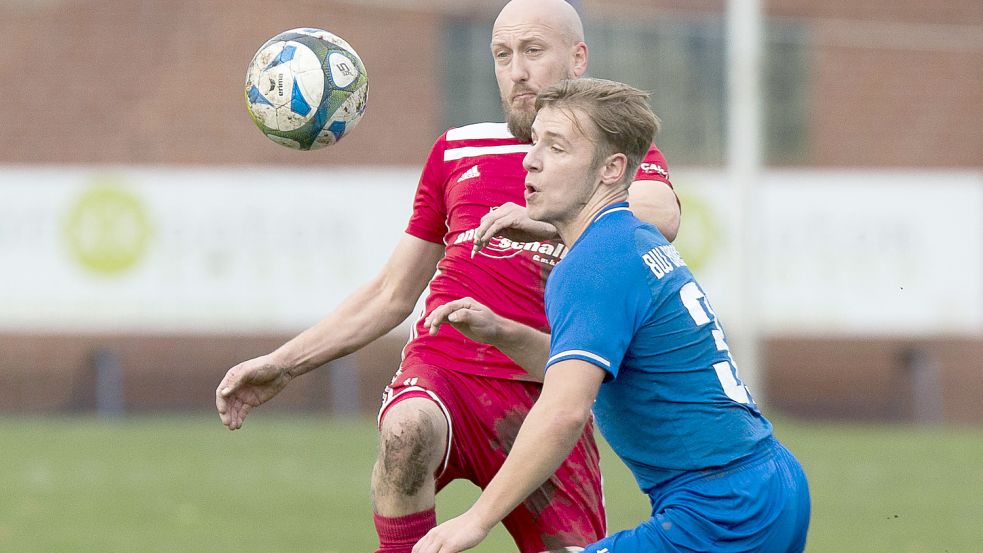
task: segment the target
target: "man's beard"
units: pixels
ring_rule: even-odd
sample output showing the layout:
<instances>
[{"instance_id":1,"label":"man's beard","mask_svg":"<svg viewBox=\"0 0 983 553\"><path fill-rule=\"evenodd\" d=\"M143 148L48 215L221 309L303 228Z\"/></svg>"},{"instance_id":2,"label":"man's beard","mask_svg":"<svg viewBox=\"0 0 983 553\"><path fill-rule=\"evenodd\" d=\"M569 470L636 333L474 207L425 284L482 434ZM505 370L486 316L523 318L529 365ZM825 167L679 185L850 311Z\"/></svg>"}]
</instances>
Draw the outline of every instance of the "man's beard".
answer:
<instances>
[{"instance_id":1,"label":"man's beard","mask_svg":"<svg viewBox=\"0 0 983 553\"><path fill-rule=\"evenodd\" d=\"M503 102L503 108L505 112L507 127L513 136L524 142L531 142L531 127L535 119L536 114L534 110L527 111L519 109L513 109L505 102Z\"/></svg>"}]
</instances>

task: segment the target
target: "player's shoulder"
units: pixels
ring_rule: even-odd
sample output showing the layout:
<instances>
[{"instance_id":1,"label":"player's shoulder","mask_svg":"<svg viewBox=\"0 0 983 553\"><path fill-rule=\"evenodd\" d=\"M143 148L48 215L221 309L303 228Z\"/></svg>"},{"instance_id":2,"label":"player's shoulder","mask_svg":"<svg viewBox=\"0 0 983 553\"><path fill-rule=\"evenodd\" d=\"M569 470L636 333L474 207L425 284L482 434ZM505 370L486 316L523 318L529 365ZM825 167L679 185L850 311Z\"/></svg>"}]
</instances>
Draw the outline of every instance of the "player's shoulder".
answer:
<instances>
[{"instance_id":1,"label":"player's shoulder","mask_svg":"<svg viewBox=\"0 0 983 553\"><path fill-rule=\"evenodd\" d=\"M457 127L453 127L447 130L444 134L445 139L450 142L467 141L496 140L517 140L508 129L507 124L503 122L481 122Z\"/></svg>"},{"instance_id":2,"label":"player's shoulder","mask_svg":"<svg viewBox=\"0 0 983 553\"><path fill-rule=\"evenodd\" d=\"M609 273L616 274L625 270L623 262L634 251L635 245L634 234L636 229L644 224L627 209L620 209L603 215L589 227L554 271L600 275Z\"/></svg>"},{"instance_id":3,"label":"player's shoulder","mask_svg":"<svg viewBox=\"0 0 983 553\"><path fill-rule=\"evenodd\" d=\"M636 176L636 180L658 180L669 183L669 168L665 156L653 142L649 148L638 169Z\"/></svg>"},{"instance_id":4,"label":"player's shoulder","mask_svg":"<svg viewBox=\"0 0 983 553\"><path fill-rule=\"evenodd\" d=\"M628 209L616 211L596 221L591 232L586 235L581 248L574 247L567 256L575 258L576 264L581 266L578 271L604 273L625 279L645 275L644 253L656 248L672 247L656 227L639 219Z\"/></svg>"},{"instance_id":5,"label":"player's shoulder","mask_svg":"<svg viewBox=\"0 0 983 553\"><path fill-rule=\"evenodd\" d=\"M513 136L505 123L493 122L482 122L448 129L438 140L434 149L442 151L442 157L444 162L458 163L466 161L476 157L496 156L513 154L525 154L531 146L528 142L523 141Z\"/></svg>"},{"instance_id":6,"label":"player's shoulder","mask_svg":"<svg viewBox=\"0 0 983 553\"><path fill-rule=\"evenodd\" d=\"M458 127L452 127L448 129L437 138L433 146L433 150L444 150L463 147L472 147L500 143L504 140L518 141L509 131L505 123L491 122L481 122Z\"/></svg>"},{"instance_id":7,"label":"player's shoulder","mask_svg":"<svg viewBox=\"0 0 983 553\"><path fill-rule=\"evenodd\" d=\"M632 237L639 230L649 225L636 217L626 203L614 208L603 211L590 227L590 233L585 233L585 239L591 244L593 249L608 250L619 250L629 249L633 243Z\"/></svg>"},{"instance_id":8,"label":"player's shoulder","mask_svg":"<svg viewBox=\"0 0 983 553\"><path fill-rule=\"evenodd\" d=\"M557 302L576 302L583 298L612 298L635 294L644 289L645 278L644 267L637 253L634 232L640 222L627 212L597 222L568 252L564 259L554 268L547 283L547 296Z\"/></svg>"}]
</instances>

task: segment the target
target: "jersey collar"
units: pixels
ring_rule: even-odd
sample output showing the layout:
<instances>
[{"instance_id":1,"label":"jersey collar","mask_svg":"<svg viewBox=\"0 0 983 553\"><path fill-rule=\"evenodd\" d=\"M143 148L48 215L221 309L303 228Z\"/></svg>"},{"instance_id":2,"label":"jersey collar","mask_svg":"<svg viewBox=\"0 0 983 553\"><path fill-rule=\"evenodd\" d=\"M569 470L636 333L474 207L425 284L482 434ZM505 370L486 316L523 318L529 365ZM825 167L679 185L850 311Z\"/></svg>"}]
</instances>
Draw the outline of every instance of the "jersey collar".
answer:
<instances>
[{"instance_id":1,"label":"jersey collar","mask_svg":"<svg viewBox=\"0 0 983 553\"><path fill-rule=\"evenodd\" d=\"M619 211L629 211L629 204L626 200L621 202L617 202L610 204L597 213L591 221L588 227L592 225L603 217L611 213Z\"/></svg>"},{"instance_id":2,"label":"jersey collar","mask_svg":"<svg viewBox=\"0 0 983 553\"><path fill-rule=\"evenodd\" d=\"M593 217L586 227L577 239L574 244L568 247L572 250L590 231L596 222L609 214L620 211L630 211L628 202L626 201L611 203L605 207Z\"/></svg>"}]
</instances>

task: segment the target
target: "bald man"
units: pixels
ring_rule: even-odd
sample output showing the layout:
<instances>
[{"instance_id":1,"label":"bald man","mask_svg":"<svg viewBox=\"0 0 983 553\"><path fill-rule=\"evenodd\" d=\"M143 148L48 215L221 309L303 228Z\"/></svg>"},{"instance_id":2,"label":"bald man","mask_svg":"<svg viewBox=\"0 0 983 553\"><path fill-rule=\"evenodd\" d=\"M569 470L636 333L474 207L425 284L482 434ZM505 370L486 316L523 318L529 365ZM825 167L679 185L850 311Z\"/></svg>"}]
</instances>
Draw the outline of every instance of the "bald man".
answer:
<instances>
[{"instance_id":1,"label":"bald man","mask_svg":"<svg viewBox=\"0 0 983 553\"><path fill-rule=\"evenodd\" d=\"M502 9L492 31L492 56L507 123L479 123L449 130L437 139L424 166L405 234L377 277L352 294L336 311L271 353L233 366L216 389L216 404L224 425L235 431L251 409L274 397L294 378L359 349L397 326L410 315L422 291L427 290L425 309L414 325L399 368L386 390L379 414L379 449L372 475L374 519L380 543L377 553L410 553L414 544L436 525L435 494L452 480L464 478L484 489L505 461L519 428L542 390L542 371L528 372L517 360L524 354L509 345L526 343L521 336L503 337L497 347L485 346L450 325L432 330L423 323L432 311L453 300L470 296L503 317L516 322L517 333L548 333L543 297L546 276L567 251L554 226L531 220L525 212L523 156L529 151L535 94L560 80L582 76L587 70L588 53L578 13L563 0L514 0ZM522 553L569 551L602 538L606 531L597 451L590 422L557 472L502 521ZM680 215L662 154L652 145L629 190L632 209L641 218L656 225L671 240L675 235Z\"/></svg>"}]
</instances>

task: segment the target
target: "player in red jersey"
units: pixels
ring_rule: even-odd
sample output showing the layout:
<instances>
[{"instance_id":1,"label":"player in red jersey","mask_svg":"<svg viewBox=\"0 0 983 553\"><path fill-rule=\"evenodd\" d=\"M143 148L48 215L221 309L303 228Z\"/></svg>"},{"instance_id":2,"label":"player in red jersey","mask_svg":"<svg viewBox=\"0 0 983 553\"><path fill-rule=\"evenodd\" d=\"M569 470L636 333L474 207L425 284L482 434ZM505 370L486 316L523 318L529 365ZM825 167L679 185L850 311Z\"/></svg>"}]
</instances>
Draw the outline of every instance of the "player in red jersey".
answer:
<instances>
[{"instance_id":1,"label":"player in red jersey","mask_svg":"<svg viewBox=\"0 0 983 553\"><path fill-rule=\"evenodd\" d=\"M470 340L447 324L431 336L422 323L430 312L450 300L470 296L505 317L539 331L548 330L543 303L544 281L551 267L563 256L566 246L558 241L555 228L531 221L522 208L525 174L521 161L528 149L536 92L560 80L584 75L588 61L582 26L576 11L563 0L513 0L502 10L493 28L492 51L507 124L482 123L449 130L436 141L423 170L406 233L377 277L352 294L334 313L269 354L232 367L216 389L216 403L223 423L231 429L240 428L250 409L276 396L293 378L360 348L388 332L408 317L429 282L424 312L416 322L397 374L386 391L379 415L379 450L372 476L372 496L381 553L405 553L436 524L435 492L454 479L465 478L484 488L504 461L522 421L541 391L541 375L532 375L510 360L522 352L502 351ZM561 551L595 541L606 534L597 450L589 424L577 446L553 477L503 521L522 552ZM656 224L669 239L675 237L679 214L662 155L652 147L629 192L632 209L641 218Z\"/></svg>"}]
</instances>

